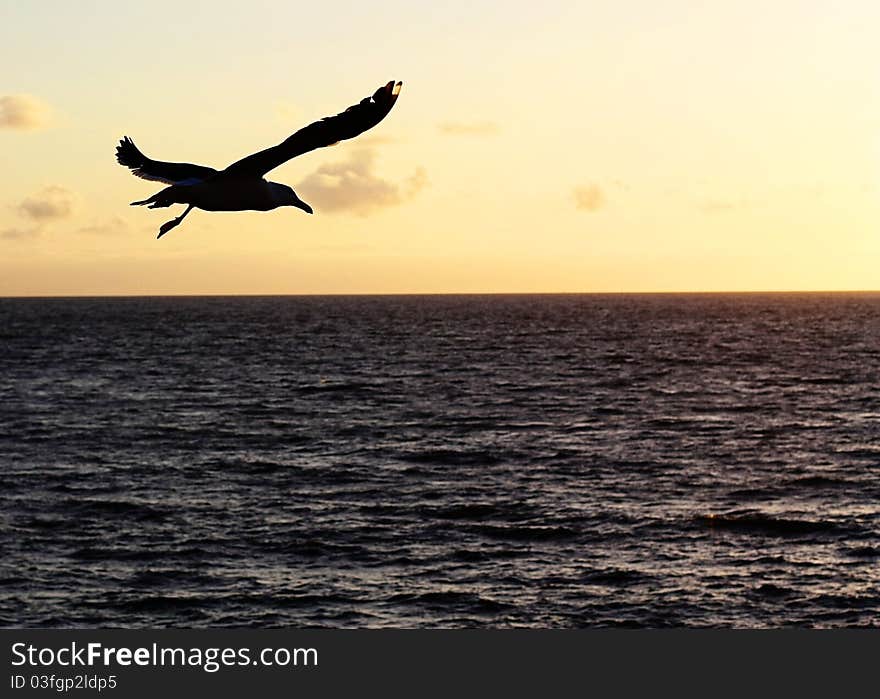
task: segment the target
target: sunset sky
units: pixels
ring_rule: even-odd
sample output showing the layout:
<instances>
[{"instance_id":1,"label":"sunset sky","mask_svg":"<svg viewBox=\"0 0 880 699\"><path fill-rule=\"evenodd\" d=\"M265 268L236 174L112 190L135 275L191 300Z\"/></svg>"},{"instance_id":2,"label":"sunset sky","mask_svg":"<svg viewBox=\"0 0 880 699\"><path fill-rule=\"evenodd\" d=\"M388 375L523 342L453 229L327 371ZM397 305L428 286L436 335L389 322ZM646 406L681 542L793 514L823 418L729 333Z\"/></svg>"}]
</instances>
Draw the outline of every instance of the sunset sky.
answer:
<instances>
[{"instance_id":1,"label":"sunset sky","mask_svg":"<svg viewBox=\"0 0 880 699\"><path fill-rule=\"evenodd\" d=\"M396 0L311 3L213 0L206 3L0 0L0 148L0 295L225 294L662 291L880 289L880 73L877 58L880 4L873 0L713 0L481 1L427 3ZM113 159L117 139L128 134L149 157L223 167L249 153L275 144L309 121L343 110L392 78L405 84L396 106L381 124L358 139L301 156L270 173L269 179L289 184L316 209L313 217L291 207L268 212L192 213L180 227L156 241L159 226L183 210L129 207L164 186L135 178Z\"/></svg>"}]
</instances>

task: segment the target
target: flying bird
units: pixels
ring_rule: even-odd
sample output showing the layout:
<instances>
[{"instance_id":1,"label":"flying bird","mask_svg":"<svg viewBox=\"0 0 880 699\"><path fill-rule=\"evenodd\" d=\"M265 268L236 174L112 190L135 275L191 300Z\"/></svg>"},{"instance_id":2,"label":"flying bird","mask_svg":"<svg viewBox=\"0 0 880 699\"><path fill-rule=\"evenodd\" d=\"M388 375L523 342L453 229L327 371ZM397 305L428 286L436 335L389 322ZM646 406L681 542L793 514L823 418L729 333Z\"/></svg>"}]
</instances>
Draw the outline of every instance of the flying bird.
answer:
<instances>
[{"instance_id":1,"label":"flying bird","mask_svg":"<svg viewBox=\"0 0 880 699\"><path fill-rule=\"evenodd\" d=\"M117 161L141 178L170 185L147 199L130 203L155 208L169 207L173 204L186 204L187 208L181 215L163 224L159 231L158 239L181 223L193 208L211 211L271 210L283 206L294 206L312 215L313 209L298 197L291 187L263 179L267 173L296 156L355 137L378 124L391 110L401 90L402 82L389 81L372 95L334 116L326 117L299 130L278 145L250 155L219 171L202 165L157 161L146 157L128 136L122 138L116 149Z\"/></svg>"}]
</instances>

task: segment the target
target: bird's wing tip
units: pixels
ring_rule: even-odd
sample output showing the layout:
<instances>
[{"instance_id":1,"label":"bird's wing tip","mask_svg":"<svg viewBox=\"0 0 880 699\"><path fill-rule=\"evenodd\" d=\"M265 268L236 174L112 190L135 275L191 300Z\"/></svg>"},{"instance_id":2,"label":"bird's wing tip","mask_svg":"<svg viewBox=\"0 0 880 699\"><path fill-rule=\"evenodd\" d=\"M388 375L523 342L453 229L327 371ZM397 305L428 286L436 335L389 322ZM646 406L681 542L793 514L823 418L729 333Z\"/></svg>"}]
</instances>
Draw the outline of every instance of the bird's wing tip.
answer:
<instances>
[{"instance_id":1,"label":"bird's wing tip","mask_svg":"<svg viewBox=\"0 0 880 699\"><path fill-rule=\"evenodd\" d=\"M395 84L393 80L392 83L393 84L392 91L392 95L396 97L400 92L402 88L402 81L397 81Z\"/></svg>"}]
</instances>

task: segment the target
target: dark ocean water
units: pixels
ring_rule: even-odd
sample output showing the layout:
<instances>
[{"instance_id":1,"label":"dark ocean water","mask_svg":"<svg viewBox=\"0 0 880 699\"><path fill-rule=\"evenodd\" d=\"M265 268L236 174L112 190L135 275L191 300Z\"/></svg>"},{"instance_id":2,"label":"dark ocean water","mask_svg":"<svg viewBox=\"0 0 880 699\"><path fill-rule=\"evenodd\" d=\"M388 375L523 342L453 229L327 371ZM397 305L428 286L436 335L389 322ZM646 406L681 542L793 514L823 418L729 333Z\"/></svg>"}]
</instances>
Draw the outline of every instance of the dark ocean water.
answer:
<instances>
[{"instance_id":1,"label":"dark ocean water","mask_svg":"<svg viewBox=\"0 0 880 699\"><path fill-rule=\"evenodd\" d=\"M712 295L0 299L0 626L92 627L320 626L324 627L873 626L880 624L880 295Z\"/></svg>"}]
</instances>

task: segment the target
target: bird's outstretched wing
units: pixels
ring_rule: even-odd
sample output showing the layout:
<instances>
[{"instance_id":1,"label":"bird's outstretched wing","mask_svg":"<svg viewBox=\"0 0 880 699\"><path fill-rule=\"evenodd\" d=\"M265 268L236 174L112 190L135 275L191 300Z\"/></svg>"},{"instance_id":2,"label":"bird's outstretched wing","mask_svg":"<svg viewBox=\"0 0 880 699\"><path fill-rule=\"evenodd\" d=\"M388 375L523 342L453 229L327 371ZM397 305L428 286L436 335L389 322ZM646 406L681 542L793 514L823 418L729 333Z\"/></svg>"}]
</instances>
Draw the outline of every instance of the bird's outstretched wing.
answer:
<instances>
[{"instance_id":1,"label":"bird's outstretched wing","mask_svg":"<svg viewBox=\"0 0 880 699\"><path fill-rule=\"evenodd\" d=\"M401 82L390 81L376 91L373 95L362 100L339 114L321 119L299 130L278 145L248 156L232 164L223 171L223 175L246 176L262 176L287 161L299 155L321 147L332 145L342 140L353 138L376 125L389 113L397 98L402 86Z\"/></svg>"},{"instance_id":2,"label":"bird's outstretched wing","mask_svg":"<svg viewBox=\"0 0 880 699\"><path fill-rule=\"evenodd\" d=\"M132 140L126 136L119 143L116 149L117 162L131 169L133 174L143 179L171 184L191 184L205 179L217 173L214 168L187 163L173 163L152 160L148 158L137 148Z\"/></svg>"}]
</instances>

